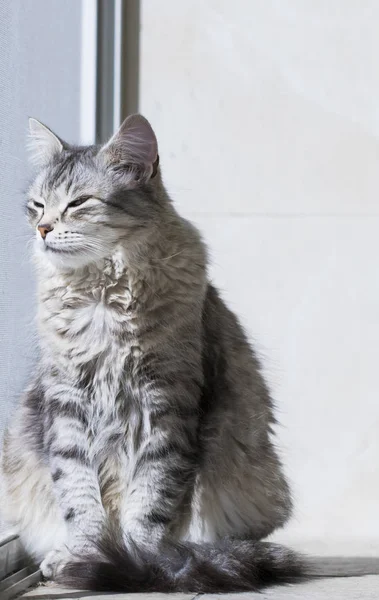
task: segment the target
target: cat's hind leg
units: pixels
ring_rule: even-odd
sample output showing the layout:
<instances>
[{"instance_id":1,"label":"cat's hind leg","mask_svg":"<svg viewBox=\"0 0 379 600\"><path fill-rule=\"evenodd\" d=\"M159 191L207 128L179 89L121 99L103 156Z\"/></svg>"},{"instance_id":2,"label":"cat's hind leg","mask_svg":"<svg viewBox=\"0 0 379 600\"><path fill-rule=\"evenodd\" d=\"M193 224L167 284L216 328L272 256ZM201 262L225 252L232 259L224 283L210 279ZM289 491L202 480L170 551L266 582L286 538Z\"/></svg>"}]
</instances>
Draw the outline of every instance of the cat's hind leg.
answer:
<instances>
[{"instance_id":1,"label":"cat's hind leg","mask_svg":"<svg viewBox=\"0 0 379 600\"><path fill-rule=\"evenodd\" d=\"M56 502L52 486L52 478L48 468L34 450L28 449L18 437L9 432L5 436L0 471L0 492L2 501L1 514L5 520L20 537L23 545L28 554L38 563L54 548L58 545L64 545L67 540L67 526L62 514Z\"/></svg>"}]
</instances>

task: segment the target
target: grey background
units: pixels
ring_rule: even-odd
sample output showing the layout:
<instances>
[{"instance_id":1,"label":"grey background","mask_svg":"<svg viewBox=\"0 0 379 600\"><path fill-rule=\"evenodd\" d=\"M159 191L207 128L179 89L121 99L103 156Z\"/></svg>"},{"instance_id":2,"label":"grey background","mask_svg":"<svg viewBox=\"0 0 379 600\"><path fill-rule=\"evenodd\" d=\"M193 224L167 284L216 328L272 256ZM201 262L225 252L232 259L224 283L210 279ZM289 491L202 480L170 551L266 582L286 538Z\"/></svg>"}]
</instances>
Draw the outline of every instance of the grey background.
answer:
<instances>
[{"instance_id":1,"label":"grey background","mask_svg":"<svg viewBox=\"0 0 379 600\"><path fill-rule=\"evenodd\" d=\"M37 356L33 325L35 292L27 244L31 237L23 212L24 194L30 175L25 147L28 116L35 116L70 141L79 140L81 19L81 1L74 0L0 0L0 234L1 238L0 251L0 434L26 381L33 362Z\"/></svg>"}]
</instances>

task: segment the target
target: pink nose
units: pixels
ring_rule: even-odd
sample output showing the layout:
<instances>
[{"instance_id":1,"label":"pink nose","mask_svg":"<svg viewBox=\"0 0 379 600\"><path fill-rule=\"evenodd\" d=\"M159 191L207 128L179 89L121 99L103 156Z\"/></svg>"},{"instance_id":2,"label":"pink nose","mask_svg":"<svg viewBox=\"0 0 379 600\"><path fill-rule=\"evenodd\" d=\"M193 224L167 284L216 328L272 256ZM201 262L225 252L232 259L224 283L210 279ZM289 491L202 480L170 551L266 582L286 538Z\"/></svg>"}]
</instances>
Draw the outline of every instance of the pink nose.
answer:
<instances>
[{"instance_id":1,"label":"pink nose","mask_svg":"<svg viewBox=\"0 0 379 600\"><path fill-rule=\"evenodd\" d=\"M52 225L46 224L41 224L43 225L39 225L37 228L42 238L45 239L48 233L54 229Z\"/></svg>"}]
</instances>

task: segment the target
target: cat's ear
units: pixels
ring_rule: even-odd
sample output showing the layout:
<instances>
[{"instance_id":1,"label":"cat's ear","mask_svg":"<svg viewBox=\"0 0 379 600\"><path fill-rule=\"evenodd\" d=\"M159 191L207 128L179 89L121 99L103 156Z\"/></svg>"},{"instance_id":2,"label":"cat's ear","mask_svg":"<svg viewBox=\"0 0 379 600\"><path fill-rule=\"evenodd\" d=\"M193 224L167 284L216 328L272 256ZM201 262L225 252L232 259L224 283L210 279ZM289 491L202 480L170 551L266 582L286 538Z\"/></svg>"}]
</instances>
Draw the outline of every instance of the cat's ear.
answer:
<instances>
[{"instance_id":1,"label":"cat's ear","mask_svg":"<svg viewBox=\"0 0 379 600\"><path fill-rule=\"evenodd\" d=\"M30 153L31 162L38 167L42 167L48 163L52 159L54 155L59 154L63 149L63 143L50 129L34 118L29 118L29 124L28 149Z\"/></svg>"},{"instance_id":2,"label":"cat's ear","mask_svg":"<svg viewBox=\"0 0 379 600\"><path fill-rule=\"evenodd\" d=\"M147 180L155 176L157 171L159 161L157 140L154 132L149 122L142 115L136 114L126 118L119 129L105 145L100 152L105 158L109 165L115 168L121 174L123 170L137 181Z\"/></svg>"}]
</instances>

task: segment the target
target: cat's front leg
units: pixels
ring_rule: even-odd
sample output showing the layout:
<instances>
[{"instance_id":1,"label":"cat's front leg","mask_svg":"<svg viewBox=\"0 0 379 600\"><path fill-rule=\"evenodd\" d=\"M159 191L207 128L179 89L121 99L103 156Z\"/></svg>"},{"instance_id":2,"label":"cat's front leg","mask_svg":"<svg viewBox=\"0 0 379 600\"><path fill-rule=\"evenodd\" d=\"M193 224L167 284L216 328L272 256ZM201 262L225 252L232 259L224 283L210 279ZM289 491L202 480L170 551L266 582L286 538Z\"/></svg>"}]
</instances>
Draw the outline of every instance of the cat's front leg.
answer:
<instances>
[{"instance_id":1,"label":"cat's front leg","mask_svg":"<svg viewBox=\"0 0 379 600\"><path fill-rule=\"evenodd\" d=\"M200 390L200 383L196 376L178 377L175 382L170 376L170 383L157 381L145 385L140 394L139 401L143 407L143 424L140 445L134 458L134 468L133 477L121 509L121 522L126 542L130 538L138 543L157 543L168 534L173 523L178 516L178 510L192 488L196 471L198 451L197 445L198 409Z\"/></svg>"},{"instance_id":2,"label":"cat's front leg","mask_svg":"<svg viewBox=\"0 0 379 600\"><path fill-rule=\"evenodd\" d=\"M69 534L67 547L58 547L49 553L41 565L42 574L50 578L69 560L88 550L92 540L97 540L101 534L105 516L105 512L102 504L96 466L91 455L91 451L86 410L87 399L82 392L71 387L54 383L46 392L45 419L46 424L45 437L45 453L50 469L55 496L63 517L67 524Z\"/></svg>"}]
</instances>

